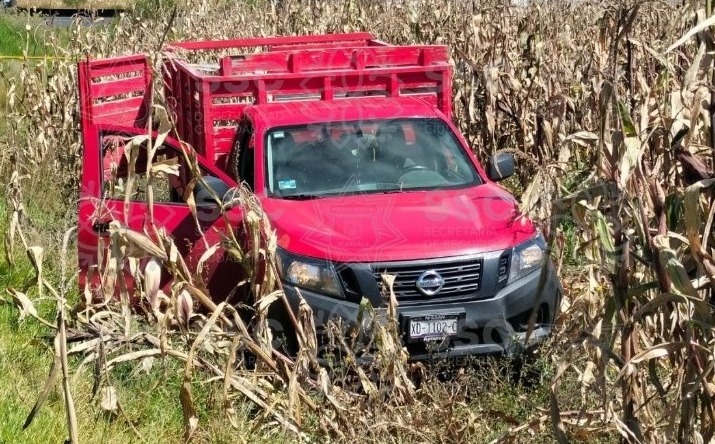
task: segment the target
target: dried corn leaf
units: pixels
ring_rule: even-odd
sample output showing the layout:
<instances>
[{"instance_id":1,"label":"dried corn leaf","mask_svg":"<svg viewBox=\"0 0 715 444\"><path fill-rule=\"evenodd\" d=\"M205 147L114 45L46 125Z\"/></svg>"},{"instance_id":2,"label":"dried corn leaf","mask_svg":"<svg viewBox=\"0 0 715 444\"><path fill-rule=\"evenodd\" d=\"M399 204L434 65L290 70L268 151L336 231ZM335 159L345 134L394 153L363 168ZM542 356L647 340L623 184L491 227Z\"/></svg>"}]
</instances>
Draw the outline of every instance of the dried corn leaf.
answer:
<instances>
[{"instance_id":1,"label":"dried corn leaf","mask_svg":"<svg viewBox=\"0 0 715 444\"><path fill-rule=\"evenodd\" d=\"M20 321L29 315L35 318L40 317L34 305L27 295L14 289L10 287L7 289L20 313L19 317Z\"/></svg>"},{"instance_id":2,"label":"dried corn leaf","mask_svg":"<svg viewBox=\"0 0 715 444\"><path fill-rule=\"evenodd\" d=\"M168 176L179 176L180 172L179 169L178 158L171 158L163 161L157 162L152 163L151 169L151 173L152 177L158 178L162 178Z\"/></svg>"},{"instance_id":3,"label":"dried corn leaf","mask_svg":"<svg viewBox=\"0 0 715 444\"><path fill-rule=\"evenodd\" d=\"M159 308L159 297L162 267L156 258L151 258L146 264L144 268L145 291L145 295L150 304L151 308L155 310Z\"/></svg>"},{"instance_id":4,"label":"dried corn leaf","mask_svg":"<svg viewBox=\"0 0 715 444\"><path fill-rule=\"evenodd\" d=\"M121 225L118 221L111 221L109 229L114 243L123 249L123 256L135 258L152 257L156 257L162 260L167 260L167 256L165 252L151 240L148 236Z\"/></svg>"},{"instance_id":5,"label":"dried corn leaf","mask_svg":"<svg viewBox=\"0 0 715 444\"><path fill-rule=\"evenodd\" d=\"M665 53L668 53L681 46L682 45L698 33L709 28L715 24L715 15L714 15L702 21L692 28L687 32L679 39L669 47L666 49Z\"/></svg>"},{"instance_id":6,"label":"dried corn leaf","mask_svg":"<svg viewBox=\"0 0 715 444\"><path fill-rule=\"evenodd\" d=\"M659 235L654 237L654 244L658 250L661 261L665 266L668 274L672 282L672 288L674 292L685 296L696 297L697 294L687 273L683 265L678 259L676 252L670 246L669 236L663 235Z\"/></svg>"},{"instance_id":7,"label":"dried corn leaf","mask_svg":"<svg viewBox=\"0 0 715 444\"><path fill-rule=\"evenodd\" d=\"M105 412L114 413L116 414L118 410L118 400L115 388L112 386L102 387L101 394L101 399L100 406Z\"/></svg>"},{"instance_id":8,"label":"dried corn leaf","mask_svg":"<svg viewBox=\"0 0 715 444\"><path fill-rule=\"evenodd\" d=\"M701 194L703 190L711 187L715 187L715 178L700 181L686 188L684 196L684 205L683 212L686 232L691 249L697 258L702 253L702 244L700 236L700 232L702 224L701 211ZM706 237L709 233L704 233Z\"/></svg>"}]
</instances>

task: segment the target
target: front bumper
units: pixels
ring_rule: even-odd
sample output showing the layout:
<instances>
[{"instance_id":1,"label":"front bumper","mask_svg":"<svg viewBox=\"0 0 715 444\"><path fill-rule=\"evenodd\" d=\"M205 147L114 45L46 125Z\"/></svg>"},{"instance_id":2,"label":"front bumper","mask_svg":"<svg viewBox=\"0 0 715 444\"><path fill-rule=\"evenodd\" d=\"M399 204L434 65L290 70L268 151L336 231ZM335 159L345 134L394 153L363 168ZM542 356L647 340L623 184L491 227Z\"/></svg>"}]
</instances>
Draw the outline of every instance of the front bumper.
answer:
<instances>
[{"instance_id":1,"label":"front bumper","mask_svg":"<svg viewBox=\"0 0 715 444\"><path fill-rule=\"evenodd\" d=\"M531 344L540 342L550 335L555 317L561 300L562 288L551 261L541 268L499 290L492 298L454 302L438 301L398 306L399 323L403 341L413 359L417 360L433 358L454 358L474 355L497 354L512 354ZM316 328L320 334L330 319L342 318L348 325L356 323L359 307L356 303L330 297L284 284L285 293L292 306L296 309L301 295L313 310ZM410 340L407 334L407 320L411 317L429 316L438 314L460 315L460 325L457 334L441 341L430 341ZM536 309L536 322L532 331L527 334L529 318ZM376 307L376 316L384 315L385 307ZM525 339L529 333L528 345Z\"/></svg>"}]
</instances>

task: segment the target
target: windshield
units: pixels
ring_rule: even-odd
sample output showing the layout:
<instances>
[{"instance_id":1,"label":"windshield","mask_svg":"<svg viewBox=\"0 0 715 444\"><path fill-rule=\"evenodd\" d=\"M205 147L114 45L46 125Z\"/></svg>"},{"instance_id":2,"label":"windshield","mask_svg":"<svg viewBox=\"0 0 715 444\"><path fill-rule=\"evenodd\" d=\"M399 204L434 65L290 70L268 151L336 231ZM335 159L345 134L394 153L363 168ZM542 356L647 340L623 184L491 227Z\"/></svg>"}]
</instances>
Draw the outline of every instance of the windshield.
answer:
<instances>
[{"instance_id":1,"label":"windshield","mask_svg":"<svg viewBox=\"0 0 715 444\"><path fill-rule=\"evenodd\" d=\"M479 178L472 163L462 149L448 125L437 119L401 119L373 121L343 122L294 126L271 130L266 137L266 167L267 187L271 196L289 198L308 198L335 195L378 193L404 190L457 188L479 183Z\"/></svg>"}]
</instances>

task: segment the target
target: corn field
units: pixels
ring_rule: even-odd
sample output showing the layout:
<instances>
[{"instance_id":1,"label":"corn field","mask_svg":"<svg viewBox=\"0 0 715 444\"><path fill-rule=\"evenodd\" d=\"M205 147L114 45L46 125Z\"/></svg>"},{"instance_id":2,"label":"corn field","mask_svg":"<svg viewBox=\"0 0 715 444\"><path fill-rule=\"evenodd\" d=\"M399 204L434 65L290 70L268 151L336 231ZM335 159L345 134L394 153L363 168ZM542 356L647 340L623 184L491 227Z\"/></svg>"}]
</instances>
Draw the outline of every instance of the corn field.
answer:
<instances>
[{"instance_id":1,"label":"corn field","mask_svg":"<svg viewBox=\"0 0 715 444\"><path fill-rule=\"evenodd\" d=\"M521 210L540 222L566 291L553 338L541 351L549 364L547 402L497 435L493 442L529 442L535 433L557 442L711 442L715 437L715 172L714 20L710 1L534 1L518 7L505 0L443 2L436 0L303 0L236 2L203 0L189 4L156 2L156 15L124 14L109 26L71 28L69 41L61 42L47 32L53 59L22 63L17 72L0 71L4 123L0 124L0 168L6 193L5 260L13 265L25 251L34 269L34 281L25 289L3 289L21 313L54 330L54 363L27 423L56 386L64 393L70 442L80 442L69 380L72 373L92 378L103 408L118 409L110 376L117 364L156 358L180 362L183 383L176 397L184 416L184 439L190 442L201 429L192 387L198 379L219 386L228 423L235 422L235 403L244 399L257 407L256 428L280 427L299 440L460 442L484 439L466 402L471 395L462 370L447 383L432 377L427 365L409 362L398 341L395 299L386 276L387 317L378 322L367 304L360 309L369 320L370 347L357 345L336 326L334 344L343 361L328 369L318 364L311 309L304 303L292 319L301 348L294 358L273 347L267 316L270 304L286 304L275 270L276 240L267 218L247 189L235 189L231 198L247 209L243 227L254 239L248 251L229 231L222 242L249 273L251 319L239 315L239 307L213 301L200 284L201 269L189 269L166 234L133 232L117 224L111 225L112 253L101 268L107 296L100 302L78 292L73 244L81 162L76 61L145 51L159 68L162 44L176 40L367 31L393 44L436 43L449 45L454 71L454 118L482 162L497 151L515 154L518 176L507 184L521 199ZM56 201L45 210L65 224L69 230L43 237L25 207L49 194ZM128 290L113 298L118 271L127 264L137 272L141 304L134 308ZM34 308L37 298L56 300L56 319L46 319ZM155 100L155 120L163 133L171 131L159 92ZM174 278L170 295L160 291L157 273L164 266ZM136 264L151 257L143 270Z\"/></svg>"}]
</instances>

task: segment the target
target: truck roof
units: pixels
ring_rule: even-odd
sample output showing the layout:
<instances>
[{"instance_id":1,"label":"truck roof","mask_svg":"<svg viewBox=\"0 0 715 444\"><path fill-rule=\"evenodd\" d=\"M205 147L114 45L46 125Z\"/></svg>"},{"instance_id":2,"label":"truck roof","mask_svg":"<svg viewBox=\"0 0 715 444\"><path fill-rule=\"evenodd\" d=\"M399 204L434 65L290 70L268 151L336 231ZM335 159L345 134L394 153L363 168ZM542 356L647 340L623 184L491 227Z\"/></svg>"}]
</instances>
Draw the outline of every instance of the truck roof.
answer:
<instances>
[{"instance_id":1,"label":"truck roof","mask_svg":"<svg viewBox=\"0 0 715 444\"><path fill-rule=\"evenodd\" d=\"M422 99L414 97L387 98L383 97L366 97L362 98L353 98L329 101L297 101L247 106L244 111L246 115L250 116L257 125L274 127L340 121L349 121L379 119L406 118L430 118L438 116L438 110L433 105Z\"/></svg>"}]
</instances>

